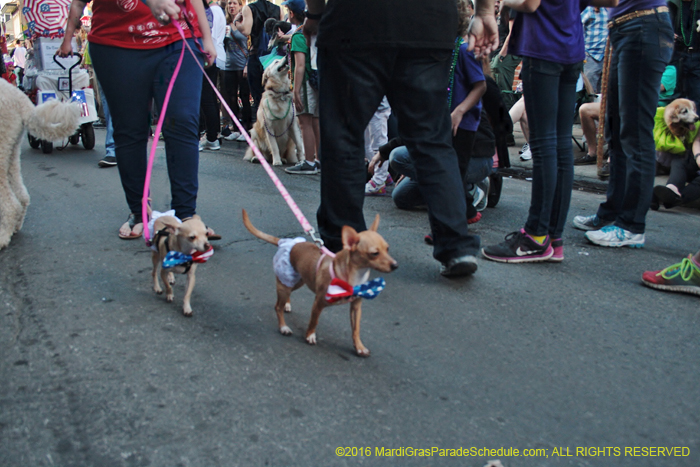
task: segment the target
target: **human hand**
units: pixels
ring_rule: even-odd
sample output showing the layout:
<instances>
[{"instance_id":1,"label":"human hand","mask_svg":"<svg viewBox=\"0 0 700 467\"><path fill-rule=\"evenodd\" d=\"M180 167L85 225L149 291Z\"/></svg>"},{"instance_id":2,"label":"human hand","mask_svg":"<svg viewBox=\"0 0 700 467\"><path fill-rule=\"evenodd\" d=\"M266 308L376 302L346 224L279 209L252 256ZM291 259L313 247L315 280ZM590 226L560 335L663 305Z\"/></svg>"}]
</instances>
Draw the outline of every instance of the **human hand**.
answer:
<instances>
[{"instance_id":1,"label":"human hand","mask_svg":"<svg viewBox=\"0 0 700 467\"><path fill-rule=\"evenodd\" d=\"M456 136L457 131L462 120L465 112L461 112L457 107L451 114L451 119L452 137Z\"/></svg>"},{"instance_id":2,"label":"human hand","mask_svg":"<svg viewBox=\"0 0 700 467\"><path fill-rule=\"evenodd\" d=\"M73 52L72 51L71 38L67 37L69 36L64 36L63 40L59 48L56 53L59 57L65 57L72 56Z\"/></svg>"},{"instance_id":3,"label":"human hand","mask_svg":"<svg viewBox=\"0 0 700 467\"><path fill-rule=\"evenodd\" d=\"M298 112L302 112L303 110L303 103L301 98L301 94L298 86L295 86L295 88L293 94L293 99L296 111Z\"/></svg>"},{"instance_id":4,"label":"human hand","mask_svg":"<svg viewBox=\"0 0 700 467\"><path fill-rule=\"evenodd\" d=\"M162 25L169 24L174 19L178 19L182 8L178 4L184 4L184 0L146 0L146 4L150 8L153 15Z\"/></svg>"},{"instance_id":5,"label":"human hand","mask_svg":"<svg viewBox=\"0 0 700 467\"><path fill-rule=\"evenodd\" d=\"M376 153L373 157L369 163L368 168L368 172L373 176L375 169L381 167L385 161L382 157L380 152L376 152Z\"/></svg>"},{"instance_id":6,"label":"human hand","mask_svg":"<svg viewBox=\"0 0 700 467\"><path fill-rule=\"evenodd\" d=\"M216 49L210 36L209 38L203 38L202 41L203 49L205 56L205 67L209 67L215 64L215 61L217 56Z\"/></svg>"},{"instance_id":7,"label":"human hand","mask_svg":"<svg viewBox=\"0 0 700 467\"><path fill-rule=\"evenodd\" d=\"M496 49L498 45L498 29L494 14L484 14L482 15L475 15L472 19L469 26L467 35L469 43L468 50L473 51L475 56L478 58L483 55L487 55L492 51Z\"/></svg>"},{"instance_id":8,"label":"human hand","mask_svg":"<svg viewBox=\"0 0 700 467\"><path fill-rule=\"evenodd\" d=\"M248 74L247 65L246 65L243 70L243 75L241 75L245 78L247 78Z\"/></svg>"}]
</instances>

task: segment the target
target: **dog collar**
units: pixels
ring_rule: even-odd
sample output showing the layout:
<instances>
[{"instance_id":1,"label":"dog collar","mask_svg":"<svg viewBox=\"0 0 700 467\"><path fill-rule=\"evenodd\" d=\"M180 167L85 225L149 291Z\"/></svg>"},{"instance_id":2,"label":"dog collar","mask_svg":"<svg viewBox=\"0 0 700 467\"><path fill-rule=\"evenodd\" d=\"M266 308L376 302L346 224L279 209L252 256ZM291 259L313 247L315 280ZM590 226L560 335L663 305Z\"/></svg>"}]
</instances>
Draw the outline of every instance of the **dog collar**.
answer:
<instances>
[{"instance_id":1,"label":"dog collar","mask_svg":"<svg viewBox=\"0 0 700 467\"><path fill-rule=\"evenodd\" d=\"M331 304L348 297L355 297L367 299L372 299L378 296L384 289L386 285L385 280L380 277L353 287L347 282L337 278L333 278L328 288L324 299Z\"/></svg>"}]
</instances>

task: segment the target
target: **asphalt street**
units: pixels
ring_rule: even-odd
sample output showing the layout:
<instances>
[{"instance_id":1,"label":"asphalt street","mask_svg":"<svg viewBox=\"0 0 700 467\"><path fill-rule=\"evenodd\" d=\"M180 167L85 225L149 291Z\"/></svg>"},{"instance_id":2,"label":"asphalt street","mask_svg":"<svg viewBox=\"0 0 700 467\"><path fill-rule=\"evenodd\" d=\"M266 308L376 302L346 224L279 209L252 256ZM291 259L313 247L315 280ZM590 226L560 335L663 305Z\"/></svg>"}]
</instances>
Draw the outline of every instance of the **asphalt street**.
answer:
<instances>
[{"instance_id":1,"label":"asphalt street","mask_svg":"<svg viewBox=\"0 0 700 467\"><path fill-rule=\"evenodd\" d=\"M275 289L271 263L276 248L252 237L241 224L240 211L245 207L257 228L280 237L302 235L301 228L260 165L242 161L243 143L225 142L221 151L201 153L199 215L222 236L209 263L199 267L192 302L195 317L185 318L180 311L185 279L179 276L173 304L151 291L150 252L142 240L123 241L116 234L128 213L116 168L98 169L105 132L98 129L95 151L76 146L46 155L25 145L22 155L23 176L32 198L24 227L0 255L0 466L484 466L487 460L499 459L505 467L538 466L700 466L700 304L698 297L658 292L641 286L641 272L671 265L699 248L700 211L684 209L649 213L646 246L640 250L599 248L585 242L582 232L566 227L564 263L505 265L482 260L473 278L445 280L422 237L429 231L426 212L399 211L388 197L366 199L365 218L381 213L380 230L401 266L385 276L387 287L378 298L363 305L362 340L373 354L364 360L353 353L347 306L327 308L320 318L318 346L308 346L303 339L313 297L307 288L292 295L291 338L278 334L274 311ZM473 227L484 245L495 243L524 224L531 189L527 180L505 179L501 203ZM291 176L276 168L277 173L313 225L319 200L319 176ZM170 204L165 159L162 149L155 164L152 190L153 208L164 212ZM602 195L575 190L569 216L594 213Z\"/></svg>"}]
</instances>

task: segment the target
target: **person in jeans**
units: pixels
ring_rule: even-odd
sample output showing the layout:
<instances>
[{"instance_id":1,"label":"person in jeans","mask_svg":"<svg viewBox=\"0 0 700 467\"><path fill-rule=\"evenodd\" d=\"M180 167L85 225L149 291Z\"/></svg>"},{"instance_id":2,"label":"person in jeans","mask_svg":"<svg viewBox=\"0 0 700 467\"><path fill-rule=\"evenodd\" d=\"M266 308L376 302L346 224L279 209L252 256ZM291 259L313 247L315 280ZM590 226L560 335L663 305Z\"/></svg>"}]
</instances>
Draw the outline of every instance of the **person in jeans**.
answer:
<instances>
[{"instance_id":1,"label":"person in jeans","mask_svg":"<svg viewBox=\"0 0 700 467\"><path fill-rule=\"evenodd\" d=\"M475 256L479 246L479 237L469 233L466 216L466 200L457 157L451 142L451 121L446 101L452 54L458 29L458 15L455 0L438 0L431 2L417 2L362 0L337 0L326 4L324 0L307 0L308 12L304 28L305 34L313 34L318 26L319 96L323 169L321 173L321 201L317 216L320 233L329 250L342 250L341 229L346 224L360 231L366 230L363 208L366 177L364 158L363 132L385 94L399 121L399 132L414 161L422 193L426 201L434 242L433 256L442 263L441 274L449 277L473 274L478 269ZM488 53L498 42L492 1L480 1L477 5L473 41L478 52Z\"/></svg>"},{"instance_id":2,"label":"person in jeans","mask_svg":"<svg viewBox=\"0 0 700 467\"><path fill-rule=\"evenodd\" d=\"M600 205L596 214L589 216L576 216L572 222L576 228L587 231L585 237L593 244L608 247L642 247L645 242L645 219L652 200L652 193L655 176L656 154L653 133L655 115L658 102L662 75L672 56L674 36L665 0L621 0L618 7L609 11L612 25L609 33L612 49L605 126L605 132L610 154L610 173L606 201Z\"/></svg>"},{"instance_id":3,"label":"person in jeans","mask_svg":"<svg viewBox=\"0 0 700 467\"><path fill-rule=\"evenodd\" d=\"M506 4L518 12L511 34L509 47L512 53L523 57L522 79L529 126L529 146L532 153L533 172L530 208L524 227L508 235L504 242L482 249L483 256L490 260L507 263L562 261L564 257L562 235L570 203L573 183L573 155L571 138L576 97L576 86L585 55L579 2L564 2L552 0L507 0ZM546 35L541 31L550 31Z\"/></svg>"},{"instance_id":4,"label":"person in jeans","mask_svg":"<svg viewBox=\"0 0 700 467\"><path fill-rule=\"evenodd\" d=\"M199 50L193 38L200 37L204 53L197 52L200 63L213 63L216 56L202 2L188 3L184 13L175 2L167 0L149 0L135 3L131 12L124 11L119 0L102 0L93 4L92 28L89 37L92 60L109 105L114 128L117 164L130 213L129 217L119 231L120 238L131 239L141 237L143 230L141 206L147 165L147 149L151 100L155 99L159 112L182 49L181 36L171 21L181 19L181 14L187 14L189 24L185 30L186 39L194 51ZM180 71L175 81L163 128L167 163L171 189L171 208L175 210L177 218L184 219L195 215L198 189L198 128L202 79L200 70L190 53L185 53ZM86 4L82 0L72 0L69 21L78 21ZM154 25L153 29L145 29L148 24Z\"/></svg>"}]
</instances>

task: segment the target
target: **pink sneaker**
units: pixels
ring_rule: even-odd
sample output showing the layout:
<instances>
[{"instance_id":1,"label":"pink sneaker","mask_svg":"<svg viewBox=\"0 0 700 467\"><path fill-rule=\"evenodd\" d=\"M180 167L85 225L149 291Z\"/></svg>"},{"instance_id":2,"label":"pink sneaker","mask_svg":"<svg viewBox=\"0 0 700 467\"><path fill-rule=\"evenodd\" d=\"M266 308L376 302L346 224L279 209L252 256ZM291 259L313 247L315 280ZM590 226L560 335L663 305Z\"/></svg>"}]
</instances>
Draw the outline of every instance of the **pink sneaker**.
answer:
<instances>
[{"instance_id":1,"label":"pink sneaker","mask_svg":"<svg viewBox=\"0 0 700 467\"><path fill-rule=\"evenodd\" d=\"M563 241L560 237L559 239L554 239L550 242L553 249L553 255L547 260L550 262L562 262L564 259L563 245Z\"/></svg>"}]
</instances>

